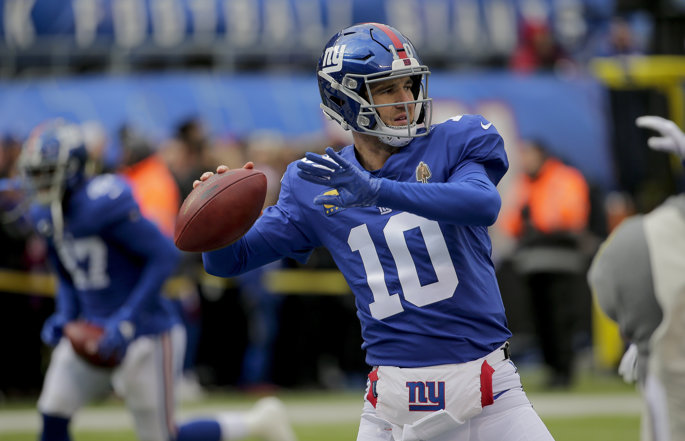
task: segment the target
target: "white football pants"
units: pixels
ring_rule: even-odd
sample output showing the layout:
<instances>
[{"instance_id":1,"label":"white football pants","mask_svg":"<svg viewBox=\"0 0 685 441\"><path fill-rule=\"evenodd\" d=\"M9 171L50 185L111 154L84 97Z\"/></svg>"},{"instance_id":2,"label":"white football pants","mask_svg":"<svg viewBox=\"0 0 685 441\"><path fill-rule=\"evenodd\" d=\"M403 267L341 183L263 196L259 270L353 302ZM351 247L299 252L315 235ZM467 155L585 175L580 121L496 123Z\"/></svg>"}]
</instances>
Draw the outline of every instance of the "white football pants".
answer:
<instances>
[{"instance_id":1,"label":"white football pants","mask_svg":"<svg viewBox=\"0 0 685 441\"><path fill-rule=\"evenodd\" d=\"M532 406L521 386L520 378L514 364L509 360L504 360L494 365L493 384L493 393L496 398L493 404L485 407L481 413L471 418L462 425L427 441L554 441L552 436ZM365 397L357 441L403 441L394 439L392 433L392 426L386 421L377 416L376 409ZM504 390L507 390L501 395L497 395Z\"/></svg>"},{"instance_id":2,"label":"white football pants","mask_svg":"<svg viewBox=\"0 0 685 441\"><path fill-rule=\"evenodd\" d=\"M185 349L186 334L183 326L177 325L169 332L160 335L146 336L138 338L130 344L124 359L120 365L113 369L100 368L89 364L80 358L73 350L69 341L64 337L53 352L38 403L38 409L42 414L70 418L85 405L107 397L113 391L124 400L134 419L136 433L141 441L168 441L176 429L174 417L175 404L174 397L174 384L181 372Z\"/></svg>"}]
</instances>

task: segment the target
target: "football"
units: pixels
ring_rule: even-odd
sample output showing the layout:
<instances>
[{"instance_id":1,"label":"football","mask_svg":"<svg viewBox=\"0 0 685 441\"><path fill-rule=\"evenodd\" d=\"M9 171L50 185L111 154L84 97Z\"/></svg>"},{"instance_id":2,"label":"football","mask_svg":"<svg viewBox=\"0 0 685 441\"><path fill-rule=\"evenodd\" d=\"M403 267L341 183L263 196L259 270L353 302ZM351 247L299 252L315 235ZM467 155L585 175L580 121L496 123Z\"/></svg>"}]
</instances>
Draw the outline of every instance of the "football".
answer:
<instances>
[{"instance_id":1,"label":"football","mask_svg":"<svg viewBox=\"0 0 685 441\"><path fill-rule=\"evenodd\" d=\"M267 191L267 178L260 170L239 168L213 175L194 189L186 198L180 208L175 224L174 241L177 247L183 251L200 252L215 250L234 243L247 232L261 214Z\"/></svg>"},{"instance_id":2,"label":"football","mask_svg":"<svg viewBox=\"0 0 685 441\"><path fill-rule=\"evenodd\" d=\"M63 332L70 342L73 349L81 358L94 365L102 367L115 367L120 361L117 357L103 358L97 353L98 342L104 333L104 329L101 327L92 323L80 320L67 323L64 327Z\"/></svg>"}]
</instances>

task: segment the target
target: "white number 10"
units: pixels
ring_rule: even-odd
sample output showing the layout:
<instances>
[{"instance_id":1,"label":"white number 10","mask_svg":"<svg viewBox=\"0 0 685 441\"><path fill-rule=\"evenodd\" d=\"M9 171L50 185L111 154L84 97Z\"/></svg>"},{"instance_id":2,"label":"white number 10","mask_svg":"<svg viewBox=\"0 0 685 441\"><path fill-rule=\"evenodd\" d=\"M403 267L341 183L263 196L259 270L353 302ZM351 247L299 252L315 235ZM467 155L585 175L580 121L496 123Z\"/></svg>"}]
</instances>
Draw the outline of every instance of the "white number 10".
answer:
<instances>
[{"instance_id":1,"label":"white number 10","mask_svg":"<svg viewBox=\"0 0 685 441\"><path fill-rule=\"evenodd\" d=\"M383 231L388 246L391 252L397 268L397 272L405 300L417 306L422 307L452 297L459 281L443 236L437 222L410 213L404 212L390 218ZM398 293L390 294L386 285L384 272L366 223L351 229L348 239L348 243L352 251L359 251L367 277L367 282L375 300L369 306L371 314L374 318L381 320L404 311ZM438 280L426 285L421 285L420 279L405 238L404 233L418 227L425 241L425 245Z\"/></svg>"}]
</instances>

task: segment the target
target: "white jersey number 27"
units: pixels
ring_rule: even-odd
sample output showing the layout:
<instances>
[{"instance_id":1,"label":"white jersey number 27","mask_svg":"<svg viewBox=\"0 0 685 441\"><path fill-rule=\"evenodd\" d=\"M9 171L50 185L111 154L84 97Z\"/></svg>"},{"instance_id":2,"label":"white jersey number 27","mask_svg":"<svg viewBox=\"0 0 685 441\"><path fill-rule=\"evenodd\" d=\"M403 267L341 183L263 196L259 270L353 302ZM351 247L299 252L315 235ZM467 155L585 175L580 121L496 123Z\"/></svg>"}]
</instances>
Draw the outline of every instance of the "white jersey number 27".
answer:
<instances>
[{"instance_id":1,"label":"white jersey number 27","mask_svg":"<svg viewBox=\"0 0 685 441\"><path fill-rule=\"evenodd\" d=\"M56 248L64 267L70 274L75 287L79 290L94 290L103 289L109 286L110 282L109 276L107 273L107 248L103 240L95 236L76 239L72 239L68 237Z\"/></svg>"},{"instance_id":2,"label":"white jersey number 27","mask_svg":"<svg viewBox=\"0 0 685 441\"><path fill-rule=\"evenodd\" d=\"M395 262L399 279L405 300L417 306L422 307L452 297L459 282L443 235L437 222L406 212L391 217L383 230L384 236ZM367 282L372 293L374 300L369 306L371 314L374 318L381 320L404 311L398 293L390 294L385 281L385 274L366 224L362 224L351 230L347 241L353 252L359 251L367 277ZM422 285L408 246L404 233L415 228L419 228L425 241L425 245L438 280L426 285Z\"/></svg>"}]
</instances>

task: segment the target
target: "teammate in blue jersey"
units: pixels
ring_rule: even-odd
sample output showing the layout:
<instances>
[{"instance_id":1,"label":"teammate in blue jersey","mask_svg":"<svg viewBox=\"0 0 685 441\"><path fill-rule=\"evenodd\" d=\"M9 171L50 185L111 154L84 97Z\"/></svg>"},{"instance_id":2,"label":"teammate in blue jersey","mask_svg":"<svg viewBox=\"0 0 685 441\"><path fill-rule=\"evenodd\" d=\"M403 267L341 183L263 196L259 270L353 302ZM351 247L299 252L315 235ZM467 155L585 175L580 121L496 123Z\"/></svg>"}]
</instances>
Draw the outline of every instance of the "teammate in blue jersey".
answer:
<instances>
[{"instance_id":1,"label":"teammate in blue jersey","mask_svg":"<svg viewBox=\"0 0 685 441\"><path fill-rule=\"evenodd\" d=\"M78 125L56 119L38 127L26 142L20 160L20 167L35 196L29 215L37 231L46 239L50 260L58 277L56 312L45 322L41 337L46 344L55 346L38 403L43 420L41 440L65 441L70 439L68 427L71 418L81 408L94 400L108 396L112 389L121 397L132 414L139 439L149 441L213 441L239 439L249 436L258 436L268 441L293 441L294 437L285 415L283 405L275 398L265 398L248 412L221 414L215 418L191 421L177 427L174 414L174 386L180 376L185 347L185 331L168 300L160 295L160 288L178 264L179 252L152 222L143 217L128 185L122 178L107 174L88 179L85 174L86 151ZM96 350L105 358L113 356L121 361L113 368L95 366L79 357L63 334L64 325L78 318L103 326L106 331Z\"/></svg>"},{"instance_id":2,"label":"teammate in blue jersey","mask_svg":"<svg viewBox=\"0 0 685 441\"><path fill-rule=\"evenodd\" d=\"M326 246L355 295L367 361L371 368L357 440L362 441L418 440L451 441L549 440L553 439L527 398L514 364L509 360L507 322L491 258L491 245L487 228L495 222L501 203L496 186L509 167L502 140L492 123L477 115L457 116L441 124L431 125L431 100L427 94L428 67L422 65L411 42L393 27L377 23L365 23L342 30L327 43L317 69L323 112L353 134L354 143L337 152L328 147L324 156L308 152L305 158L288 166L277 205L267 208L249 232L233 245L202 254L207 272L229 278L285 256L304 261L315 247ZM205 172L193 186L201 185L212 173ZM217 172L225 172L228 167L219 165Z\"/></svg>"}]
</instances>

